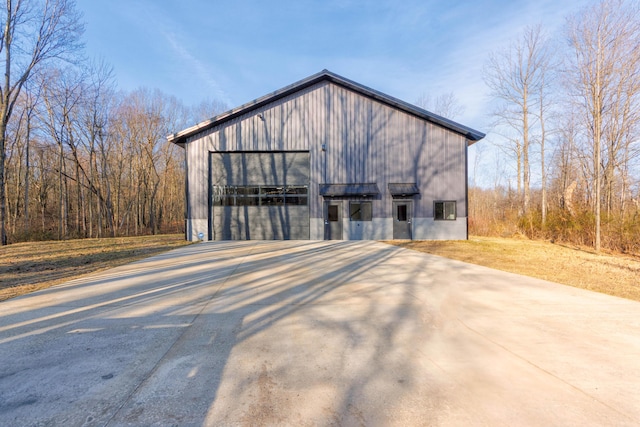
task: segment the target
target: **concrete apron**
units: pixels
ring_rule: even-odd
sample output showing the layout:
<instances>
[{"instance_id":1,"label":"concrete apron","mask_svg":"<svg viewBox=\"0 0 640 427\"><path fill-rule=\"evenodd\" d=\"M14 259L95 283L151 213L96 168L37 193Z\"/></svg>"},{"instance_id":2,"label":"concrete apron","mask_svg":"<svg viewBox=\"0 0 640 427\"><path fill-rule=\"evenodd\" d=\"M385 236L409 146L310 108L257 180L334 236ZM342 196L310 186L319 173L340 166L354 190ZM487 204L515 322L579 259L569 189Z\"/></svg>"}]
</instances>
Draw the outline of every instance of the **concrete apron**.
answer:
<instances>
[{"instance_id":1,"label":"concrete apron","mask_svg":"<svg viewBox=\"0 0 640 427\"><path fill-rule=\"evenodd\" d=\"M640 303L612 297L410 251L375 242L274 241L200 243L0 304L0 425L460 425L640 425Z\"/></svg>"}]
</instances>

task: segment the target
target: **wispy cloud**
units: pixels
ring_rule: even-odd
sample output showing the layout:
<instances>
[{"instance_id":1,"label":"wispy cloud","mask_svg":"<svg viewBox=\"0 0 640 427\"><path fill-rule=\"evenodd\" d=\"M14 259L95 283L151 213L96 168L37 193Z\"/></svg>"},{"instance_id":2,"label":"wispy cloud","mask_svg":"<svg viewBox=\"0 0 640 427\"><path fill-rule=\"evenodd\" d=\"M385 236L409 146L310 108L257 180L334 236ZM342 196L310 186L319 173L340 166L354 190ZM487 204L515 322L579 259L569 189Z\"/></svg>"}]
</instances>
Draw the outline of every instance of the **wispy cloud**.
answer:
<instances>
[{"instance_id":1,"label":"wispy cloud","mask_svg":"<svg viewBox=\"0 0 640 427\"><path fill-rule=\"evenodd\" d=\"M203 100L207 98L213 98L231 105L229 94L222 87L215 76L215 71L213 67L194 53L192 46L196 46L198 34L188 27L188 22L169 15L170 11L153 0L141 0L130 3L126 9L127 17L136 23L137 27L146 33L149 40L154 41L148 46L152 51L146 52L151 60L156 60L155 74L157 79L162 79L161 83L173 82L173 87L185 92L193 92ZM161 58L162 68L157 66L158 58ZM166 91L167 87L160 87Z\"/></svg>"},{"instance_id":2,"label":"wispy cloud","mask_svg":"<svg viewBox=\"0 0 640 427\"><path fill-rule=\"evenodd\" d=\"M561 27L565 16L593 0L499 0L442 2L419 0L368 2L357 0L333 0L318 2L314 0L258 2L211 2L207 0L191 0L177 8L172 7L173 2L156 0L113 0L125 16L136 38L126 40L136 45L139 57L129 60L127 72L141 82L157 84L162 89L191 102L210 96L232 105L253 99L325 68L412 103L423 92L437 94L453 92L467 108L462 123L482 128L488 120L486 90L482 76L482 68L488 53L505 45L526 26L542 23L552 32ZM126 53L127 49L120 49L115 52Z\"/></svg>"},{"instance_id":3,"label":"wispy cloud","mask_svg":"<svg viewBox=\"0 0 640 427\"><path fill-rule=\"evenodd\" d=\"M166 31L163 35L172 51L178 58L184 62L184 66L198 77L201 81L205 83L212 92L215 98L229 105L232 104L229 96L220 86L214 76L210 68L205 62L194 55L190 52L185 43L180 40L181 37L174 32Z\"/></svg>"}]
</instances>

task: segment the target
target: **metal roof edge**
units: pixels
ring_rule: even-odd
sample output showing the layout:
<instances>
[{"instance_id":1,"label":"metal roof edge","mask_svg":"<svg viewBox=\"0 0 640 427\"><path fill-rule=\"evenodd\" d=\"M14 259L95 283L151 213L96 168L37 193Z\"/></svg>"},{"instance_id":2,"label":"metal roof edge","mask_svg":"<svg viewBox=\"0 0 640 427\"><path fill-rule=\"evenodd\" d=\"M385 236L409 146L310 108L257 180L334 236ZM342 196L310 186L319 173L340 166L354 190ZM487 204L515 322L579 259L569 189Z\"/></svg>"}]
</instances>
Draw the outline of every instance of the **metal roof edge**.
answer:
<instances>
[{"instance_id":1,"label":"metal roof edge","mask_svg":"<svg viewBox=\"0 0 640 427\"><path fill-rule=\"evenodd\" d=\"M487 135L483 133L441 116L407 102L343 77L324 69L333 82L341 85L364 95L412 114L461 134L471 141L477 141L484 138Z\"/></svg>"},{"instance_id":2,"label":"metal roof edge","mask_svg":"<svg viewBox=\"0 0 640 427\"><path fill-rule=\"evenodd\" d=\"M247 112L261 107L262 106L296 92L304 88L323 80L328 70L324 70L304 79L289 85L256 99L209 119L176 133L167 136L168 141L180 145L185 143L187 138L214 126L236 117Z\"/></svg>"},{"instance_id":3,"label":"metal roof edge","mask_svg":"<svg viewBox=\"0 0 640 427\"><path fill-rule=\"evenodd\" d=\"M176 133L167 136L167 140L181 146L185 144L187 138L214 126L289 95L324 80L329 81L361 94L419 117L465 136L472 143L480 140L485 137L485 134L406 102L356 82L325 69L320 72L235 108Z\"/></svg>"}]
</instances>

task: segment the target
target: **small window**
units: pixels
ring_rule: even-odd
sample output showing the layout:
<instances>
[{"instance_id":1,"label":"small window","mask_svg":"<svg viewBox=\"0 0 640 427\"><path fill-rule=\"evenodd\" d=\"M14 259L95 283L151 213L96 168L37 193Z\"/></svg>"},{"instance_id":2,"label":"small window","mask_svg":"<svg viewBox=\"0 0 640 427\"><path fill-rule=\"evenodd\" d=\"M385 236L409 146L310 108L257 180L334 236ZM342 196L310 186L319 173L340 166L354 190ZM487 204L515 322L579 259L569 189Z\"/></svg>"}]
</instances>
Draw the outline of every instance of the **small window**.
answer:
<instances>
[{"instance_id":1,"label":"small window","mask_svg":"<svg viewBox=\"0 0 640 427\"><path fill-rule=\"evenodd\" d=\"M434 220L456 220L456 201L436 201L435 204L435 211Z\"/></svg>"},{"instance_id":2,"label":"small window","mask_svg":"<svg viewBox=\"0 0 640 427\"><path fill-rule=\"evenodd\" d=\"M372 202L350 202L350 221L372 221Z\"/></svg>"},{"instance_id":3,"label":"small window","mask_svg":"<svg viewBox=\"0 0 640 427\"><path fill-rule=\"evenodd\" d=\"M308 193L308 188L303 186L287 186L289 187L285 187L285 194L288 195L307 195Z\"/></svg>"},{"instance_id":4,"label":"small window","mask_svg":"<svg viewBox=\"0 0 640 427\"><path fill-rule=\"evenodd\" d=\"M245 187L237 187L236 191L238 195L249 196L256 196L260 194L260 188L257 186L247 186Z\"/></svg>"},{"instance_id":5,"label":"small window","mask_svg":"<svg viewBox=\"0 0 640 427\"><path fill-rule=\"evenodd\" d=\"M407 220L407 205L405 204L400 204L398 205L397 206L397 221L404 222L408 221Z\"/></svg>"},{"instance_id":6,"label":"small window","mask_svg":"<svg viewBox=\"0 0 640 427\"><path fill-rule=\"evenodd\" d=\"M227 197L223 197L222 202L223 206L235 206L236 204L236 198L232 196L225 196Z\"/></svg>"},{"instance_id":7,"label":"small window","mask_svg":"<svg viewBox=\"0 0 640 427\"><path fill-rule=\"evenodd\" d=\"M286 205L307 205L308 203L308 199L306 196L302 197L295 197L287 196L286 199Z\"/></svg>"},{"instance_id":8,"label":"small window","mask_svg":"<svg viewBox=\"0 0 640 427\"><path fill-rule=\"evenodd\" d=\"M308 188L304 186L289 186L285 188L285 205L308 205L308 198L307 196L308 192Z\"/></svg>"},{"instance_id":9,"label":"small window","mask_svg":"<svg viewBox=\"0 0 640 427\"><path fill-rule=\"evenodd\" d=\"M337 205L329 205L328 208L328 220L331 222L335 222L339 221L339 210Z\"/></svg>"}]
</instances>

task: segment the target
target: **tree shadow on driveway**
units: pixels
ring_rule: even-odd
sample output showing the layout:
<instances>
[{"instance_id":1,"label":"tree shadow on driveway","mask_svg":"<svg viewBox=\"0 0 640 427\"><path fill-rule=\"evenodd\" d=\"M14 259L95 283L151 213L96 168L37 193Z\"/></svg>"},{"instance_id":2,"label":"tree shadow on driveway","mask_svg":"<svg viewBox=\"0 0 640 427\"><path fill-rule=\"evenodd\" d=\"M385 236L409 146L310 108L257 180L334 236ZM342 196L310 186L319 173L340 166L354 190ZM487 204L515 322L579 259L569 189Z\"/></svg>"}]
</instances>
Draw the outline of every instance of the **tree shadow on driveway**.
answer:
<instances>
[{"instance_id":1,"label":"tree shadow on driveway","mask_svg":"<svg viewBox=\"0 0 640 427\"><path fill-rule=\"evenodd\" d=\"M429 339L431 320L419 287L432 285L428 275L412 281L426 266L403 265L397 248L373 242L231 242L194 245L0 304L0 357L7 362L0 367L0 424L27 425L42 423L74 425L179 424L369 424L405 418L426 421L439 402L438 384L419 365L412 348Z\"/></svg>"}]
</instances>

